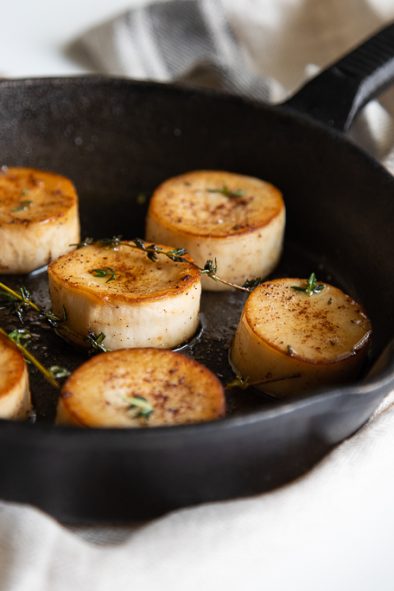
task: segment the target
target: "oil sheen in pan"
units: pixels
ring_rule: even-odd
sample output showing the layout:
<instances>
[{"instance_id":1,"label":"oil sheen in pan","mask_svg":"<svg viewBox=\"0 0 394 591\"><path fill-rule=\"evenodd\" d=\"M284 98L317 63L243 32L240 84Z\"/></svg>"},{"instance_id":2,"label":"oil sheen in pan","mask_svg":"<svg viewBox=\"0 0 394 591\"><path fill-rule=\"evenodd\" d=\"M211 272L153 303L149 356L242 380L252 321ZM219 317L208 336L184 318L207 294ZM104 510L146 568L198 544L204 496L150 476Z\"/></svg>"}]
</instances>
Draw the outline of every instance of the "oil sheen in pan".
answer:
<instances>
[{"instance_id":1,"label":"oil sheen in pan","mask_svg":"<svg viewBox=\"0 0 394 591\"><path fill-rule=\"evenodd\" d=\"M228 361L228 351L247 295L240 292L202 292L200 326L192 340L175 349L198 360L210 369L226 384L234 377ZM46 367L55 365L62 366L72 371L87 359L88 354L65 342L33 314L28 311L25 316L25 324L34 336L34 340L28 346ZM299 277L308 277L312 271L316 272L318 279L334 283L346 291L346 286L338 280L324 262L301 250L296 246L287 243L280 263L272 277L288 276ZM52 422L55 415L58 393L42 377L34 368L30 368L31 389L36 420L40 422ZM44 268L25 276L0 276L1 280L15 289L24 286L30 291L34 300L42 306L49 308L50 304L46 269ZM238 414L254 408L259 408L263 405L282 404L253 389L243 391L227 390L227 404L228 414ZM21 326L11 311L0 304L0 326L9 331Z\"/></svg>"}]
</instances>

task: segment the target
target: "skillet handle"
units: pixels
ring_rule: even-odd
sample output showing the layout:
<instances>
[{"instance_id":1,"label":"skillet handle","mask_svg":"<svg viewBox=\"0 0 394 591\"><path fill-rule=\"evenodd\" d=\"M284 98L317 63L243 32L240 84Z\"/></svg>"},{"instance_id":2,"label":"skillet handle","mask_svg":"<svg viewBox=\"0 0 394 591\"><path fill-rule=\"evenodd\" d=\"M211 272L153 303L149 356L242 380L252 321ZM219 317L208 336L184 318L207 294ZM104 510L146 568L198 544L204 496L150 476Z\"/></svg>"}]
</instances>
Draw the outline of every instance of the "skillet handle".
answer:
<instances>
[{"instance_id":1,"label":"skillet handle","mask_svg":"<svg viewBox=\"0 0 394 591\"><path fill-rule=\"evenodd\" d=\"M394 79L394 23L386 27L358 46L351 52L305 84L295 95L281 105L284 108L298 111L311 117L330 127L334 128L340 131L345 131L349 128L357 114L365 104L388 86Z\"/></svg>"}]
</instances>

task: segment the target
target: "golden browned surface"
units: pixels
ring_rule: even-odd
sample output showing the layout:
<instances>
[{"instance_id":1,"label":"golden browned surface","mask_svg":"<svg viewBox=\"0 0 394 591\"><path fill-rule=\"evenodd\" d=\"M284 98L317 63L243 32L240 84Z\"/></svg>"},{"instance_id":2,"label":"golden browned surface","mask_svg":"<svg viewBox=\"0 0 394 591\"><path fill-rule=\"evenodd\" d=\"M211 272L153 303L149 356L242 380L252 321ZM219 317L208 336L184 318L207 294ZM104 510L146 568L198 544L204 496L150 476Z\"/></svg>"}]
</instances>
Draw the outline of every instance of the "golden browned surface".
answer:
<instances>
[{"instance_id":1,"label":"golden browned surface","mask_svg":"<svg viewBox=\"0 0 394 591\"><path fill-rule=\"evenodd\" d=\"M70 180L57 174L28 168L6 168L0 169L0 225L6 224L19 225L26 227L33 223L44 222L57 219L65 215L72 207L77 205L77 197L75 189Z\"/></svg>"},{"instance_id":2,"label":"golden browned surface","mask_svg":"<svg viewBox=\"0 0 394 591\"><path fill-rule=\"evenodd\" d=\"M225 401L223 387L215 375L202 365L181 354L166 350L150 349L127 349L101 354L89 360L73 373L63 387L60 398L57 419L58 423L78 425L88 427L149 427L206 421L218 418L225 413ZM147 418L140 416L137 408L133 407L131 398L136 396L144 398L153 408L152 414Z\"/></svg>"},{"instance_id":3,"label":"golden browned surface","mask_svg":"<svg viewBox=\"0 0 394 591\"><path fill-rule=\"evenodd\" d=\"M0 418L5 419L25 419L31 408L31 403L29 387L29 378L26 363L22 355L14 344L4 336L0 334Z\"/></svg>"},{"instance_id":4,"label":"golden browned surface","mask_svg":"<svg viewBox=\"0 0 394 591\"><path fill-rule=\"evenodd\" d=\"M223 237L246 233L265 226L284 210L284 204L280 191L272 185L256 178L222 171L209 171L202 170L187 173L167 180L156 189L150 202L149 215L161 224L178 231L197 236ZM222 190L235 194L227 197Z\"/></svg>"},{"instance_id":5,"label":"golden browned surface","mask_svg":"<svg viewBox=\"0 0 394 591\"><path fill-rule=\"evenodd\" d=\"M7 395L12 388L19 382L25 370L25 362L22 355L18 350L7 338L0 334L0 398Z\"/></svg>"},{"instance_id":6,"label":"golden browned surface","mask_svg":"<svg viewBox=\"0 0 394 591\"><path fill-rule=\"evenodd\" d=\"M286 278L266 282L254 290L248 299L244 309L247 322L258 338L282 352L311 363L333 363L350 356L365 345L371 333L371 324L360 305L350 297L337 288L321 282L324 286L323 291L310 296L303 292L294 290L293 286L305 286L306 280Z\"/></svg>"},{"instance_id":7,"label":"golden browned surface","mask_svg":"<svg viewBox=\"0 0 394 591\"><path fill-rule=\"evenodd\" d=\"M185 263L176 263L164 256L159 256L158 260L153 262L141 251L122 245L114 249L107 248L94 244L76 250L59 258L50 265L48 270L51 282L60 283L72 290L82 291L96 300L132 302L145 301L172 295L178 295L188 290L194 284L200 281L200 272L193 265ZM115 274L115 278L109 281L109 277L96 277L92 271L109 267ZM165 250L171 250L171 247L160 245Z\"/></svg>"}]
</instances>

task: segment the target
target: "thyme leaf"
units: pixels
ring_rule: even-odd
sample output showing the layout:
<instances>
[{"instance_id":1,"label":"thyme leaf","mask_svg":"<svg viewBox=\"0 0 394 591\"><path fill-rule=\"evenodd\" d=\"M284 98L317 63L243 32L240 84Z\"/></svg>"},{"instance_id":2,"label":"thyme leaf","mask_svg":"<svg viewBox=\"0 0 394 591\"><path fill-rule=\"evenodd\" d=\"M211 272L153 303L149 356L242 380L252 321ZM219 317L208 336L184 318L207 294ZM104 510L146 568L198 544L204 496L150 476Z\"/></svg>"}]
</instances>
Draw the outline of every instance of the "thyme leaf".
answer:
<instances>
[{"instance_id":1,"label":"thyme leaf","mask_svg":"<svg viewBox=\"0 0 394 591\"><path fill-rule=\"evenodd\" d=\"M114 249L118 247L121 243L122 236L120 235L116 235L118 236L114 236L111 238L106 238L98 240L98 244L104 247Z\"/></svg>"},{"instance_id":2,"label":"thyme leaf","mask_svg":"<svg viewBox=\"0 0 394 591\"><path fill-rule=\"evenodd\" d=\"M103 268L94 269L90 271L89 272L89 273L96 277L102 278L104 277L108 277L106 281L106 283L115 280L117 276L115 270L111 267L105 267Z\"/></svg>"},{"instance_id":3,"label":"thyme leaf","mask_svg":"<svg viewBox=\"0 0 394 591\"><path fill-rule=\"evenodd\" d=\"M219 193L229 198L238 198L243 196L245 192L240 189L234 190L229 189L226 185L224 185L220 188L209 188L208 187L207 192L212 193Z\"/></svg>"},{"instance_id":4,"label":"thyme leaf","mask_svg":"<svg viewBox=\"0 0 394 591\"><path fill-rule=\"evenodd\" d=\"M90 330L86 336L85 340L89 346L89 352L92 354L102 352L106 352L108 351L103 342L106 338L105 334L101 331L98 335L93 331Z\"/></svg>"},{"instance_id":5,"label":"thyme leaf","mask_svg":"<svg viewBox=\"0 0 394 591\"><path fill-rule=\"evenodd\" d=\"M8 333L8 337L16 344L20 344L24 343L26 344L32 339L32 335L29 330L24 328L19 328L21 329L15 329L12 331Z\"/></svg>"},{"instance_id":6,"label":"thyme leaf","mask_svg":"<svg viewBox=\"0 0 394 591\"><path fill-rule=\"evenodd\" d=\"M317 282L316 276L313 271L306 282L306 286L291 286L293 290L303 292L310 296L314 294L320 293L324 288L323 284Z\"/></svg>"},{"instance_id":7,"label":"thyme leaf","mask_svg":"<svg viewBox=\"0 0 394 591\"><path fill-rule=\"evenodd\" d=\"M249 293L252 290L244 286L241 286L223 279L217 275L217 262L216 258L213 260L210 259L205 262L204 267L197 267L200 271L202 275L205 275L209 277L213 280L229 286L238 290L244 291Z\"/></svg>"},{"instance_id":8,"label":"thyme leaf","mask_svg":"<svg viewBox=\"0 0 394 591\"><path fill-rule=\"evenodd\" d=\"M50 326L55 328L66 321L67 319L67 312L65 307L63 305L63 316L62 318L56 315L52 310L46 311L41 311L41 316L47 321Z\"/></svg>"},{"instance_id":9,"label":"thyme leaf","mask_svg":"<svg viewBox=\"0 0 394 591\"><path fill-rule=\"evenodd\" d=\"M138 412L134 416L135 418L142 417L148 419L154 411L154 409L151 403L147 401L144 397L138 395L134 395L136 396L125 397L125 401L129 404L129 410L135 410Z\"/></svg>"},{"instance_id":10,"label":"thyme leaf","mask_svg":"<svg viewBox=\"0 0 394 591\"><path fill-rule=\"evenodd\" d=\"M52 374L55 379L59 379L63 378L68 377L71 373L68 369L61 366L54 365L49 368L49 370Z\"/></svg>"},{"instance_id":11,"label":"thyme leaf","mask_svg":"<svg viewBox=\"0 0 394 591\"><path fill-rule=\"evenodd\" d=\"M140 249L144 251L146 250L145 242L141 239L137 237L138 238L134 238L132 241L138 249Z\"/></svg>"},{"instance_id":12,"label":"thyme leaf","mask_svg":"<svg viewBox=\"0 0 394 591\"><path fill-rule=\"evenodd\" d=\"M205 262L204 266L201 271L202 274L205 274L212 278L216 277L217 269L217 262L216 257L214 261L210 259Z\"/></svg>"},{"instance_id":13,"label":"thyme leaf","mask_svg":"<svg viewBox=\"0 0 394 591\"><path fill-rule=\"evenodd\" d=\"M171 250L173 251L168 251L167 256L168 256L175 262L185 262L185 260L184 255L187 254L187 250L184 248L178 248L176 249Z\"/></svg>"},{"instance_id":14,"label":"thyme leaf","mask_svg":"<svg viewBox=\"0 0 394 591\"><path fill-rule=\"evenodd\" d=\"M78 243L74 243L69 245L70 246L75 246L77 250L78 249L85 247L94 243L94 239L91 237L87 237Z\"/></svg>"},{"instance_id":15,"label":"thyme leaf","mask_svg":"<svg viewBox=\"0 0 394 591\"><path fill-rule=\"evenodd\" d=\"M255 289L257 286L261 285L264 281L264 279L260 277L258 278L254 278L246 280L243 284L243 287L248 289L251 290Z\"/></svg>"},{"instance_id":16,"label":"thyme leaf","mask_svg":"<svg viewBox=\"0 0 394 591\"><path fill-rule=\"evenodd\" d=\"M30 302L31 302L32 298L32 296L30 292L26 287L22 286L21 288L20 286L20 293L25 303Z\"/></svg>"},{"instance_id":17,"label":"thyme leaf","mask_svg":"<svg viewBox=\"0 0 394 591\"><path fill-rule=\"evenodd\" d=\"M11 210L13 212L18 212L26 210L31 204L32 202L32 200L22 200L16 207Z\"/></svg>"}]
</instances>

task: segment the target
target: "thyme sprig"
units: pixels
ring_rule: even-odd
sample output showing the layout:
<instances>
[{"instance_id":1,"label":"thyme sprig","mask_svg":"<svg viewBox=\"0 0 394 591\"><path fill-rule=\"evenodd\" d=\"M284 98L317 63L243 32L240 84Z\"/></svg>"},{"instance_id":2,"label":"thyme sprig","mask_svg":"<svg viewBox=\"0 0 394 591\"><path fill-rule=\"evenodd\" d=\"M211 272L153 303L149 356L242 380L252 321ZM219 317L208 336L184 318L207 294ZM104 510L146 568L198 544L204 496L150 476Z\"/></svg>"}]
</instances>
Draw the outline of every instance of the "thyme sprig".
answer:
<instances>
[{"instance_id":1,"label":"thyme sprig","mask_svg":"<svg viewBox=\"0 0 394 591\"><path fill-rule=\"evenodd\" d=\"M4 329L0 327L0 333L13 343L21 352L25 359L37 368L38 370L51 385L59 390L60 385L56 378L50 369L47 369L26 347L26 343L31 337L25 329L17 329L9 333L7 333ZM21 344L24 340L25 344Z\"/></svg>"},{"instance_id":2,"label":"thyme sprig","mask_svg":"<svg viewBox=\"0 0 394 591\"><path fill-rule=\"evenodd\" d=\"M84 341L89 345L89 353L107 352L107 350L103 343L106 335L102 332L97 335L93 331L89 331L86 336L81 335L64 325L67 319L67 313L65 308L63 308L63 316L59 317L50 310L46 310L42 308L34 302L30 293L25 287L21 287L19 293L0 281L0 298L2 297L6 300L5 305L13 305L13 310L21 323L24 321L23 312L26 308L30 308L54 330L57 335L61 336L65 336L69 335L73 340ZM23 340L23 334L27 335L29 331L23 332L24 329L18 329L19 340Z\"/></svg>"},{"instance_id":3,"label":"thyme sprig","mask_svg":"<svg viewBox=\"0 0 394 591\"><path fill-rule=\"evenodd\" d=\"M219 193L229 198L238 198L243 196L244 195L244 191L240 189L234 190L229 189L227 186L228 185L224 185L220 188L207 188L207 192L212 193Z\"/></svg>"},{"instance_id":4,"label":"thyme sprig","mask_svg":"<svg viewBox=\"0 0 394 591\"><path fill-rule=\"evenodd\" d=\"M6 300L6 305L12 305L15 312L20 322L23 322L23 314L25 310L29 308L40 315L41 318L48 322L51 327L55 328L67 319L66 309L63 309L63 316L62 318L54 314L51 310L47 311L40 307L37 303L33 301L31 294L27 288L23 286L19 288L19 292L11 288L2 282L0 282L0 297Z\"/></svg>"},{"instance_id":5,"label":"thyme sprig","mask_svg":"<svg viewBox=\"0 0 394 591\"><path fill-rule=\"evenodd\" d=\"M309 296L319 293L324 289L324 285L317 282L316 275L313 271L307 281L305 286L291 286L293 290L300 291L305 293Z\"/></svg>"},{"instance_id":6,"label":"thyme sprig","mask_svg":"<svg viewBox=\"0 0 394 591\"><path fill-rule=\"evenodd\" d=\"M177 248L166 251L159 246L153 243L148 243L139 238L134 238L131 243L122 241L121 243L132 248L136 248L146 253L149 259L154 262L158 259L158 255L163 255L175 262L186 263L190 264L194 267L199 270L201 274L209 277L214 280L239 290L249 292L249 289L220 278L217 274L217 263L216 259L212 260L210 259L206 261L203 267L201 267L184 256L188 251L184 248Z\"/></svg>"},{"instance_id":7,"label":"thyme sprig","mask_svg":"<svg viewBox=\"0 0 394 591\"><path fill-rule=\"evenodd\" d=\"M166 250L154 243L148 242L140 238L135 238L130 241L122 240L122 236L113 236L115 237L97 240L96 244L109 248L116 249L123 246L141 251L145 253L149 260L156 262L161 255L166 257L174 262L191 264L190 265L199 270L201 274L209 277L214 280L233 288L249 293L252 289L248 286L235 284L224 279L217 275L217 261L208 259L202 267L193 262L185 256L188 251L184 248L177 248ZM258 279L259 283L263 280ZM91 242L89 238L89 244L93 243ZM250 280L251 282L258 280Z\"/></svg>"},{"instance_id":8,"label":"thyme sprig","mask_svg":"<svg viewBox=\"0 0 394 591\"><path fill-rule=\"evenodd\" d=\"M32 300L30 292L24 287L19 288L19 292L14 290L2 282L0 282L0 299L2 300L2 304L8 307L11 307L21 323L24 321L24 312L29 308L33 309L35 312L40 313L42 312L39 306L34 302Z\"/></svg>"}]
</instances>

